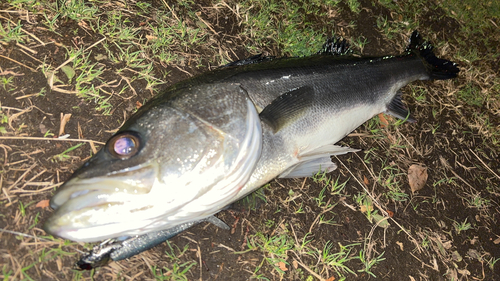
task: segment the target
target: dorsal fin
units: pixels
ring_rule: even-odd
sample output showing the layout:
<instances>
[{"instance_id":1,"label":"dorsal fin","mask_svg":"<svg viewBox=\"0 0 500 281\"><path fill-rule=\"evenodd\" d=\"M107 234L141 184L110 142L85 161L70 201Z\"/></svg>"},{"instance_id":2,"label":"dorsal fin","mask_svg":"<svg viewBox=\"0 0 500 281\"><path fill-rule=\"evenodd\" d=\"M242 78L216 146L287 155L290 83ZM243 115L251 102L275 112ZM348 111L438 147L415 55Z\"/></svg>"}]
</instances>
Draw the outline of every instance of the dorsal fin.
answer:
<instances>
[{"instance_id":1,"label":"dorsal fin","mask_svg":"<svg viewBox=\"0 0 500 281\"><path fill-rule=\"evenodd\" d=\"M324 55L329 55L340 56L347 55L352 53L352 51L349 44L346 40L339 37L333 37L329 38L323 45L321 49L317 54Z\"/></svg>"},{"instance_id":2,"label":"dorsal fin","mask_svg":"<svg viewBox=\"0 0 500 281\"><path fill-rule=\"evenodd\" d=\"M261 53L262 54L258 54L245 59L234 61L220 67L240 66L264 62L273 60L276 57L272 56L266 56Z\"/></svg>"}]
</instances>

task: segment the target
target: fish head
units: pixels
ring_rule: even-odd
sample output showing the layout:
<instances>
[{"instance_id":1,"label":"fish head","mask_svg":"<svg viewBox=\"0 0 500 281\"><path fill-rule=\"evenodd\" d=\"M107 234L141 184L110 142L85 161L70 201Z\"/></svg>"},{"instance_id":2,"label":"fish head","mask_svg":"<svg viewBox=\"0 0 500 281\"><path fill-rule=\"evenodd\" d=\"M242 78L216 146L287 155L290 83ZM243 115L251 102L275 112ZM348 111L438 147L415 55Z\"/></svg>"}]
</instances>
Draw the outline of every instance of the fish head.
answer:
<instances>
[{"instance_id":1,"label":"fish head","mask_svg":"<svg viewBox=\"0 0 500 281\"><path fill-rule=\"evenodd\" d=\"M218 108L212 108L213 114L205 114L202 109L194 111L180 103L160 104L146 107L138 112L113 136L106 143L104 147L72 175L51 199L50 204L55 211L43 226L47 232L73 241L94 242L106 239L132 236L168 228L186 222L200 220L218 211L228 204L248 179L260 155L261 143L260 121L252 103L244 99L236 107L227 103L225 111L219 101Z\"/></svg>"}]
</instances>

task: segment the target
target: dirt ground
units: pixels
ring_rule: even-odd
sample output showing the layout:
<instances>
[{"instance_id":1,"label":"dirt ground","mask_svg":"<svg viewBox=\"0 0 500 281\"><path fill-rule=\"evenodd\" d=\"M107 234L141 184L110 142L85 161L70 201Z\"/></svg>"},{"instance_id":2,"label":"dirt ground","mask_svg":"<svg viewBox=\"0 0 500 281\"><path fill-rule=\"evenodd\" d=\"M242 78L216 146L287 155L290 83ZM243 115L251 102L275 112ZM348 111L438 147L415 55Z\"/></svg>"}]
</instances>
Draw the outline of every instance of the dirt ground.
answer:
<instances>
[{"instance_id":1,"label":"dirt ground","mask_svg":"<svg viewBox=\"0 0 500 281\"><path fill-rule=\"evenodd\" d=\"M9 1L0 5L0 79L0 263L2 280L370 280L500 280L500 166L498 159L500 150L499 19L494 17L476 31L465 32L463 19L432 1L419 1L420 14L411 17L394 7L383 5L379 2L360 1L356 11L346 3L319 7L326 12L322 16L308 14L303 18L326 37L334 33L348 39L356 52L369 56L395 55L403 51L413 27L435 44L437 55L458 63L461 71L457 80L415 82L403 89L405 102L419 122L401 124L389 116L375 117L339 143L363 150L336 158L339 168L330 174L304 179L278 179L269 183L251 201L257 205L241 203L216 215L233 228L228 232L205 222L146 252L92 271L78 271L72 268L81 251L91 246L49 237L40 227L53 210L45 204L59 186L111 136L138 107L166 87L229 61L242 59L263 51L276 56L295 55L286 51L291 45L275 41L271 36L248 33L252 26L245 24L244 10L235 2L209 2L181 4L159 1L115 1L98 4L89 0L85 7L99 6L99 11L91 18L53 17L57 13L41 5L30 9L21 1ZM182 44L189 37L166 43L176 58L170 61L141 46L152 42L151 31L160 17L160 10L186 22L188 35L192 26L203 26L203 43L194 48ZM127 46L124 29L114 34L106 23L112 22L111 11L123 11L122 27L135 27L137 40ZM408 178L412 166L424 168L428 176L423 189L412 192ZM112 56L130 47L128 58ZM141 11L137 2L146 3L150 13ZM71 114L68 123L60 125L63 114ZM95 74L92 78L79 77L82 73ZM70 50L83 50L72 58ZM62 140L56 137L69 133L69 138ZM80 59L82 68L74 62Z\"/></svg>"}]
</instances>

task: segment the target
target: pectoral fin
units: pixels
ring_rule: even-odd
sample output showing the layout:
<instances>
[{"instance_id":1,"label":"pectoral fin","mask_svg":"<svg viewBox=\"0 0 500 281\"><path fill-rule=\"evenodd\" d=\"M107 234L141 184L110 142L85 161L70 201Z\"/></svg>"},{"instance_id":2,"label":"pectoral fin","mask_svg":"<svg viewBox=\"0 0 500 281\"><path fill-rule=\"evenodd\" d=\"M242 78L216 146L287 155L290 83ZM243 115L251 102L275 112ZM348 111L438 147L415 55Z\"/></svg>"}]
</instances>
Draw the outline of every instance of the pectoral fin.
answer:
<instances>
[{"instance_id":1,"label":"pectoral fin","mask_svg":"<svg viewBox=\"0 0 500 281\"><path fill-rule=\"evenodd\" d=\"M314 89L309 86L305 86L298 88L281 95L264 108L260 115L261 120L266 123L272 128L274 133L276 133L306 113L308 109L311 106L314 99Z\"/></svg>"}]
</instances>

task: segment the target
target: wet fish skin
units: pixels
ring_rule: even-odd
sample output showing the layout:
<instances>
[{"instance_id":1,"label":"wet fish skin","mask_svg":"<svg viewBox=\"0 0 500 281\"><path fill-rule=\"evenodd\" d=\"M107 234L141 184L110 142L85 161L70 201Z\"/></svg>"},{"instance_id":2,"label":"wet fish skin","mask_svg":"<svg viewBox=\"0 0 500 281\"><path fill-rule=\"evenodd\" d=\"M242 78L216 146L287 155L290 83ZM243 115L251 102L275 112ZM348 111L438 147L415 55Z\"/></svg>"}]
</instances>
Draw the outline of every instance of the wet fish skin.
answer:
<instances>
[{"instance_id":1,"label":"wet fish skin","mask_svg":"<svg viewBox=\"0 0 500 281\"><path fill-rule=\"evenodd\" d=\"M219 211L229 203L239 190L232 185L241 188L248 179L260 155L261 143L260 123L255 109L243 91L236 84L218 83L217 85L205 84L171 91L169 99L156 105L154 101L141 110L125 123L118 133L107 142L106 146L102 149L71 177L51 200L51 205L56 211L43 225L47 232L72 240L90 242L125 236L139 235L193 221L191 217L195 214L195 221L203 219ZM120 158L112 151L115 138L136 135L140 146L133 157Z\"/></svg>"},{"instance_id":2,"label":"wet fish skin","mask_svg":"<svg viewBox=\"0 0 500 281\"><path fill-rule=\"evenodd\" d=\"M378 58L366 58L320 55L303 58L271 59L258 63L231 66L213 71L177 84L149 102L130 118L105 147L71 177L51 200L51 205L56 211L43 227L50 233L73 240L90 242L123 236L127 237L172 228L177 225L201 220L221 210L224 206L241 198L276 177L302 177L323 170L330 171L336 168L329 156L350 152L355 150L332 145L379 112L386 112L400 118L409 116L400 99L399 89L412 81L432 79L451 79L459 73L454 63L435 57L429 44L423 42L417 33L413 33L409 47L402 56ZM113 143L123 135L138 142L133 155L123 158L113 153Z\"/></svg>"}]
</instances>

